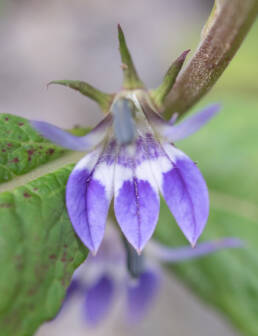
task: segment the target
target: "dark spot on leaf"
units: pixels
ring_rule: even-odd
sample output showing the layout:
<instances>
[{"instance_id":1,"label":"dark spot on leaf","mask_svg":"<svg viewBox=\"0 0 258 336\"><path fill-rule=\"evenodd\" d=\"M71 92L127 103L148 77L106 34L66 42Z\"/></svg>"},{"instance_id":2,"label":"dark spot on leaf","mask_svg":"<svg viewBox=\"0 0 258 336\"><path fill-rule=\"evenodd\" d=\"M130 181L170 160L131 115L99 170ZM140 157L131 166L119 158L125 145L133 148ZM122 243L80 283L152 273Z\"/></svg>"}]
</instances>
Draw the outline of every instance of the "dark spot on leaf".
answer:
<instances>
[{"instance_id":1,"label":"dark spot on leaf","mask_svg":"<svg viewBox=\"0 0 258 336\"><path fill-rule=\"evenodd\" d=\"M46 152L47 155L51 155L56 151L52 148L49 148Z\"/></svg>"},{"instance_id":2,"label":"dark spot on leaf","mask_svg":"<svg viewBox=\"0 0 258 336\"><path fill-rule=\"evenodd\" d=\"M37 291L37 288L34 287L34 288L29 289L27 293L29 296L33 296Z\"/></svg>"},{"instance_id":3,"label":"dark spot on leaf","mask_svg":"<svg viewBox=\"0 0 258 336\"><path fill-rule=\"evenodd\" d=\"M69 262L71 262L75 259L72 257L71 257L69 258Z\"/></svg>"},{"instance_id":4,"label":"dark spot on leaf","mask_svg":"<svg viewBox=\"0 0 258 336\"><path fill-rule=\"evenodd\" d=\"M18 124L19 126L23 126L25 124L23 122L19 122Z\"/></svg>"},{"instance_id":5,"label":"dark spot on leaf","mask_svg":"<svg viewBox=\"0 0 258 336\"><path fill-rule=\"evenodd\" d=\"M0 208L11 208L13 205L9 203L2 203L1 205L0 203Z\"/></svg>"},{"instance_id":6,"label":"dark spot on leaf","mask_svg":"<svg viewBox=\"0 0 258 336\"><path fill-rule=\"evenodd\" d=\"M34 191L38 191L38 188L36 187L33 188Z\"/></svg>"},{"instance_id":7,"label":"dark spot on leaf","mask_svg":"<svg viewBox=\"0 0 258 336\"><path fill-rule=\"evenodd\" d=\"M8 147L12 147L14 145L12 143L8 143L7 145Z\"/></svg>"},{"instance_id":8,"label":"dark spot on leaf","mask_svg":"<svg viewBox=\"0 0 258 336\"><path fill-rule=\"evenodd\" d=\"M2 152L6 152L6 149L2 149Z\"/></svg>"},{"instance_id":9,"label":"dark spot on leaf","mask_svg":"<svg viewBox=\"0 0 258 336\"><path fill-rule=\"evenodd\" d=\"M39 146L39 149L43 149L43 147L41 146Z\"/></svg>"},{"instance_id":10,"label":"dark spot on leaf","mask_svg":"<svg viewBox=\"0 0 258 336\"><path fill-rule=\"evenodd\" d=\"M23 196L26 198L30 198L31 196L28 192L24 192Z\"/></svg>"},{"instance_id":11,"label":"dark spot on leaf","mask_svg":"<svg viewBox=\"0 0 258 336\"><path fill-rule=\"evenodd\" d=\"M5 117L5 121L8 121L10 119L7 117Z\"/></svg>"},{"instance_id":12,"label":"dark spot on leaf","mask_svg":"<svg viewBox=\"0 0 258 336\"><path fill-rule=\"evenodd\" d=\"M34 149L29 149L31 150L27 150L28 156L28 161L32 161L31 160L32 155L36 152L35 151Z\"/></svg>"},{"instance_id":13,"label":"dark spot on leaf","mask_svg":"<svg viewBox=\"0 0 258 336\"><path fill-rule=\"evenodd\" d=\"M17 163L19 162L19 158L15 157L15 158L10 161L10 162Z\"/></svg>"},{"instance_id":14,"label":"dark spot on leaf","mask_svg":"<svg viewBox=\"0 0 258 336\"><path fill-rule=\"evenodd\" d=\"M62 262L66 262L67 260L66 255L67 257L67 253L65 252L64 252L62 257L61 260Z\"/></svg>"},{"instance_id":15,"label":"dark spot on leaf","mask_svg":"<svg viewBox=\"0 0 258 336\"><path fill-rule=\"evenodd\" d=\"M69 246L66 244L64 244L64 248L67 248Z\"/></svg>"},{"instance_id":16,"label":"dark spot on leaf","mask_svg":"<svg viewBox=\"0 0 258 336\"><path fill-rule=\"evenodd\" d=\"M57 258L56 254L53 254L49 256L49 259L53 259L52 260Z\"/></svg>"}]
</instances>

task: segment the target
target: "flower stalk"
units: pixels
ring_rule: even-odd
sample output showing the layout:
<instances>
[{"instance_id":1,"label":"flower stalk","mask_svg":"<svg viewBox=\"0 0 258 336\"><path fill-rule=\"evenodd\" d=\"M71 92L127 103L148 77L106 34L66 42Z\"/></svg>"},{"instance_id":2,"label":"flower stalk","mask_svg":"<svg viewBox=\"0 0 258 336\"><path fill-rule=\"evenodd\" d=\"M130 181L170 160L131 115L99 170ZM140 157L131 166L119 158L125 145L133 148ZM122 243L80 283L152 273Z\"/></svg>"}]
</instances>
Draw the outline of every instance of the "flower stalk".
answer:
<instances>
[{"instance_id":1,"label":"flower stalk","mask_svg":"<svg viewBox=\"0 0 258 336\"><path fill-rule=\"evenodd\" d=\"M238 49L247 34L257 15L258 11L258 0L216 0L211 15L204 28L199 46L189 63L181 73L166 100L163 115L166 119L170 119L172 115L176 112L180 115L184 114L187 110L197 102L216 82L226 68Z\"/></svg>"}]
</instances>

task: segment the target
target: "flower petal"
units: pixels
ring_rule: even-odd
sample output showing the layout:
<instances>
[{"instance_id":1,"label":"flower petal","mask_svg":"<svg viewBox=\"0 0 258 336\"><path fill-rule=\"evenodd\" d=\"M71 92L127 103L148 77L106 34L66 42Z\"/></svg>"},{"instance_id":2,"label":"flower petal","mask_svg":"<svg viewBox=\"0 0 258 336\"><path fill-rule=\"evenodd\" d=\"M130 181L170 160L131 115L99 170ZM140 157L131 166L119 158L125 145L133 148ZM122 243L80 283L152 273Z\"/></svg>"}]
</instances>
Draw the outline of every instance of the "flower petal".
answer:
<instances>
[{"instance_id":1,"label":"flower petal","mask_svg":"<svg viewBox=\"0 0 258 336\"><path fill-rule=\"evenodd\" d=\"M127 316L130 323L136 323L140 321L147 313L151 306L158 292L160 285L160 278L158 274L150 270L148 270L141 274L136 283L129 284L127 291Z\"/></svg>"},{"instance_id":2,"label":"flower petal","mask_svg":"<svg viewBox=\"0 0 258 336\"><path fill-rule=\"evenodd\" d=\"M93 254L96 254L104 235L105 225L108 213L109 206L113 195L113 181L114 161L113 152L114 144L110 142L103 152L103 147L99 147L94 151L88 154L76 165L69 178L66 189L66 203L70 219L76 232L84 244L90 249Z\"/></svg>"},{"instance_id":3,"label":"flower petal","mask_svg":"<svg viewBox=\"0 0 258 336\"><path fill-rule=\"evenodd\" d=\"M195 163L190 160L184 153L167 143L160 144L156 142L156 149L151 151L149 154L150 159L150 165L157 184L167 204L184 234L193 246L203 230L207 220L209 211L209 202L207 186L200 172Z\"/></svg>"},{"instance_id":4,"label":"flower petal","mask_svg":"<svg viewBox=\"0 0 258 336\"><path fill-rule=\"evenodd\" d=\"M220 109L220 105L218 104L214 104L191 116L179 123L168 127L163 129L162 135L167 138L168 142L175 142L183 139L191 135L196 132L218 113Z\"/></svg>"},{"instance_id":5,"label":"flower petal","mask_svg":"<svg viewBox=\"0 0 258 336\"><path fill-rule=\"evenodd\" d=\"M86 320L91 326L95 326L101 322L107 315L111 308L114 296L115 288L114 284L111 278L107 275L103 275L95 284L87 289L85 297L84 307L84 311Z\"/></svg>"},{"instance_id":6,"label":"flower petal","mask_svg":"<svg viewBox=\"0 0 258 336\"><path fill-rule=\"evenodd\" d=\"M169 144L164 144L163 147L171 163L172 168L162 173L161 192L170 210L174 216L179 226L186 237L193 246L195 245L207 222L209 211L209 200L207 186L196 164L192 161L182 152Z\"/></svg>"},{"instance_id":7,"label":"flower petal","mask_svg":"<svg viewBox=\"0 0 258 336\"><path fill-rule=\"evenodd\" d=\"M81 137L75 136L49 123L40 121L30 121L31 124L40 134L54 143L68 149L79 151L86 151L99 144L103 140L106 135L107 128L111 123L112 118L110 114L109 114L90 132L86 135Z\"/></svg>"},{"instance_id":8,"label":"flower petal","mask_svg":"<svg viewBox=\"0 0 258 336\"><path fill-rule=\"evenodd\" d=\"M133 247L140 253L144 246L150 238L155 228L158 219L159 211L159 200L158 189L153 179L149 164L148 158L142 146L142 140L138 139L137 144L129 146L122 146L118 158L115 170L115 194L114 207L116 218L124 234Z\"/></svg>"},{"instance_id":9,"label":"flower petal","mask_svg":"<svg viewBox=\"0 0 258 336\"><path fill-rule=\"evenodd\" d=\"M198 244L194 249L188 246L175 248L171 248L152 241L148 244L147 249L148 256L156 259L161 262L169 262L174 263L197 258L210 254L223 249L232 248L236 248L243 247L243 241L237 238L233 238L229 237L231 238L226 238L217 240L209 241Z\"/></svg>"},{"instance_id":10,"label":"flower petal","mask_svg":"<svg viewBox=\"0 0 258 336\"><path fill-rule=\"evenodd\" d=\"M155 130L165 138L169 142L175 142L183 139L191 135L199 130L203 126L212 118L217 114L220 109L220 104L214 104L191 116L179 123L174 125L175 119L177 115L169 122L165 120L157 113L153 110L151 108L147 102L143 101L142 104L143 110L146 116L150 123L154 126Z\"/></svg>"}]
</instances>

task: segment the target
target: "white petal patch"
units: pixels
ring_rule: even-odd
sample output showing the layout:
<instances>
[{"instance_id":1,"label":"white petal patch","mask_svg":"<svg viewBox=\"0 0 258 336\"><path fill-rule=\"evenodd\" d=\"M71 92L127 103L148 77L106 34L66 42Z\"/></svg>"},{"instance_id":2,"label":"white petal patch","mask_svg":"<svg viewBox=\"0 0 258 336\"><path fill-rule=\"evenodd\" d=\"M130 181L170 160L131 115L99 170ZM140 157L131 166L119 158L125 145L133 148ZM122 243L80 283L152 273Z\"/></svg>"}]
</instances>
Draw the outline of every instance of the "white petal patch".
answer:
<instances>
[{"instance_id":1,"label":"white petal patch","mask_svg":"<svg viewBox=\"0 0 258 336\"><path fill-rule=\"evenodd\" d=\"M153 177L152 168L151 170L152 161L154 160L146 160L139 164L136 169L135 174L139 180L148 181L154 190L158 193L158 187L156 182L154 178Z\"/></svg>"},{"instance_id":2,"label":"white petal patch","mask_svg":"<svg viewBox=\"0 0 258 336\"><path fill-rule=\"evenodd\" d=\"M115 169L115 188L114 195L116 198L118 194L125 181L131 181L133 178L133 172L131 168L128 168L123 166L119 164L116 164Z\"/></svg>"},{"instance_id":3,"label":"white petal patch","mask_svg":"<svg viewBox=\"0 0 258 336\"><path fill-rule=\"evenodd\" d=\"M163 148L165 152L166 152L172 162L173 161L175 164L176 160L186 158L188 157L180 150L174 146L168 143L163 142L162 145Z\"/></svg>"},{"instance_id":4,"label":"white petal patch","mask_svg":"<svg viewBox=\"0 0 258 336\"><path fill-rule=\"evenodd\" d=\"M74 169L74 172L86 169L89 171L92 171L97 163L98 160L100 156L103 151L104 146L102 145L100 146L98 146L94 151L90 152L83 158L78 162Z\"/></svg>"},{"instance_id":5,"label":"white petal patch","mask_svg":"<svg viewBox=\"0 0 258 336\"><path fill-rule=\"evenodd\" d=\"M159 188L160 189L162 185L163 177L163 173L165 173L172 169L173 166L172 165L168 158L165 156L161 156L156 159L151 159L149 162L149 164L151 168L152 174L155 180L156 184Z\"/></svg>"},{"instance_id":6,"label":"white petal patch","mask_svg":"<svg viewBox=\"0 0 258 336\"><path fill-rule=\"evenodd\" d=\"M106 198L109 199L111 199L113 195L114 174L114 165L107 164L106 162L102 162L98 164L95 171L93 175L94 180L96 180L102 185L105 187Z\"/></svg>"}]
</instances>

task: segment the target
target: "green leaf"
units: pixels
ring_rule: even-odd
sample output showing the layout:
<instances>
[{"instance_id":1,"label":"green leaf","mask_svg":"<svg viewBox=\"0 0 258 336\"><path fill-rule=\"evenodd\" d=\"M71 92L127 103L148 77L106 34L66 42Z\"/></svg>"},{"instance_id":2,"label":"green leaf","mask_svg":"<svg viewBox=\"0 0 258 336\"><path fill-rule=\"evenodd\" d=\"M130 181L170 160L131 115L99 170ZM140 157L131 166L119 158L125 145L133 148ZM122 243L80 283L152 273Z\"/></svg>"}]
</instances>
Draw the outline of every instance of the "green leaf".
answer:
<instances>
[{"instance_id":1,"label":"green leaf","mask_svg":"<svg viewBox=\"0 0 258 336\"><path fill-rule=\"evenodd\" d=\"M35 132L27 120L13 115L0 114L0 182L5 182L0 185L0 267L1 271L0 282L0 328L2 336L32 336L39 325L55 316L59 310L71 278L74 271L87 256L87 250L78 239L73 229L68 217L65 204L65 188L67 180L73 166L67 163L75 163L82 157L83 153L67 151L50 143ZM77 135L84 135L89 129L76 129L71 132Z\"/></svg>"},{"instance_id":2,"label":"green leaf","mask_svg":"<svg viewBox=\"0 0 258 336\"><path fill-rule=\"evenodd\" d=\"M250 96L246 99L239 97L227 97L222 99L223 110L212 122L195 135L178 145L195 160L197 160L209 186L211 202L211 211L207 226L200 240L201 241L231 236L238 237L244 240L246 244L246 248L222 251L195 261L191 261L168 267L171 271L175 272L193 291L210 305L219 310L238 328L246 335L258 336L258 325L257 321L258 311L258 217L258 202L257 183L258 179L257 132L257 116L258 104L257 99ZM162 242L173 246L187 244L185 239L174 222L164 202L162 202L160 220L155 234L157 239Z\"/></svg>"},{"instance_id":3,"label":"green leaf","mask_svg":"<svg viewBox=\"0 0 258 336\"><path fill-rule=\"evenodd\" d=\"M46 163L66 154L65 150L52 144L39 135L30 125L26 119L17 116L6 114L0 114L0 183L1 183L11 180L16 176L20 176Z\"/></svg>"},{"instance_id":4,"label":"green leaf","mask_svg":"<svg viewBox=\"0 0 258 336\"><path fill-rule=\"evenodd\" d=\"M85 258L87 254L86 249L76 236L67 215L64 198L66 182L73 166L69 165L52 173L48 174L12 191L0 193L0 267L1 271L0 282L0 328L2 336L27 336L32 335L40 324L52 318L57 314L73 272Z\"/></svg>"}]
</instances>

